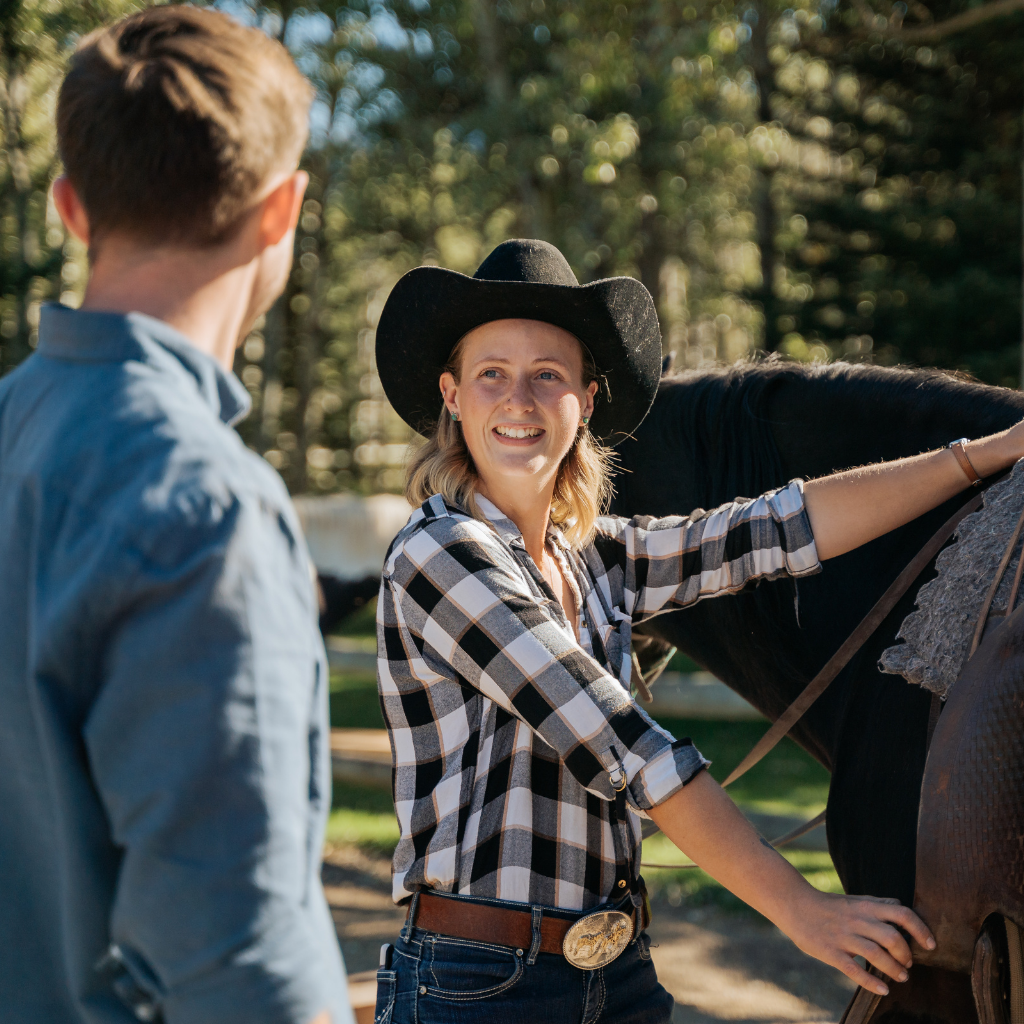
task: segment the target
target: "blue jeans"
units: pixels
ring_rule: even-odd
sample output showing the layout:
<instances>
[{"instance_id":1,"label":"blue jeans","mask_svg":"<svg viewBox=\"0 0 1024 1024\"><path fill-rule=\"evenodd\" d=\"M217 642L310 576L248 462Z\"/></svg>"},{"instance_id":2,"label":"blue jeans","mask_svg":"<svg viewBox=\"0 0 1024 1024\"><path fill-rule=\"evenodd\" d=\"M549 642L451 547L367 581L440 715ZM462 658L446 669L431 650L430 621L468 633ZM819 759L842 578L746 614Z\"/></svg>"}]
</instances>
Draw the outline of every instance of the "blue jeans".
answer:
<instances>
[{"instance_id":1,"label":"blue jeans","mask_svg":"<svg viewBox=\"0 0 1024 1024\"><path fill-rule=\"evenodd\" d=\"M413 928L392 947L390 968L378 969L375 1024L612 1024L668 1024L674 999L659 983L650 956L648 935L643 931L617 959L602 969L587 971L573 967L559 954L538 952L531 958L529 950L478 942Z\"/></svg>"}]
</instances>

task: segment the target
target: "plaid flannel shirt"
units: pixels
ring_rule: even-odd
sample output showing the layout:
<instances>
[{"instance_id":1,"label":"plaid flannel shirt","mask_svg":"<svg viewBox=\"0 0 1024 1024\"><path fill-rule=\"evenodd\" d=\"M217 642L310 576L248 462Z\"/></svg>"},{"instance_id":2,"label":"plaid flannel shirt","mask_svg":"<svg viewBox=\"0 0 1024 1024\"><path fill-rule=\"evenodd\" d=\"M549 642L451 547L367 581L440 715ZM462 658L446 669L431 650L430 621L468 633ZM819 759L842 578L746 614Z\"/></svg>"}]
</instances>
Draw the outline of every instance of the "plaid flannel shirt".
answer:
<instances>
[{"instance_id":1,"label":"plaid flannel shirt","mask_svg":"<svg viewBox=\"0 0 1024 1024\"><path fill-rule=\"evenodd\" d=\"M626 857L639 859L640 817L675 793L708 763L688 740L676 740L645 713L630 696L632 626L652 615L740 589L751 580L812 574L820 568L799 481L754 500L741 499L713 511L660 519L601 517L594 542L574 552L556 527L549 528L548 543L577 599L579 639L529 554L517 527L486 499L476 498L486 523L434 495L414 512L388 551L378 606L378 689L392 744L394 800L401 833L393 863L393 896L397 903L420 888L584 911L606 900L627 872ZM614 788L625 774L628 828L613 828Z\"/></svg>"}]
</instances>

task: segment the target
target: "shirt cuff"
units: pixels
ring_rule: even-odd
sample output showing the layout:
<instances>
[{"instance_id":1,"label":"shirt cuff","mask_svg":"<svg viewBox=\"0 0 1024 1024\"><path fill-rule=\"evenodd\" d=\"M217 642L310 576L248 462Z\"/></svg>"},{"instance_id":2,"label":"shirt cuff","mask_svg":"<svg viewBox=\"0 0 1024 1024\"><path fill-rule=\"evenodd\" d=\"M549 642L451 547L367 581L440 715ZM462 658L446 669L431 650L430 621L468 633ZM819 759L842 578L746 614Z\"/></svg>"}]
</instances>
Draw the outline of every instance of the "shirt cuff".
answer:
<instances>
[{"instance_id":1,"label":"shirt cuff","mask_svg":"<svg viewBox=\"0 0 1024 1024\"><path fill-rule=\"evenodd\" d=\"M627 788L631 803L636 810L647 811L659 805L681 789L710 764L688 739L674 740L632 777Z\"/></svg>"},{"instance_id":2,"label":"shirt cuff","mask_svg":"<svg viewBox=\"0 0 1024 1024\"><path fill-rule=\"evenodd\" d=\"M821 567L803 495L804 481L798 478L793 480L786 486L766 495L767 504L779 528L779 536L786 572L795 577L810 575L820 571Z\"/></svg>"}]
</instances>

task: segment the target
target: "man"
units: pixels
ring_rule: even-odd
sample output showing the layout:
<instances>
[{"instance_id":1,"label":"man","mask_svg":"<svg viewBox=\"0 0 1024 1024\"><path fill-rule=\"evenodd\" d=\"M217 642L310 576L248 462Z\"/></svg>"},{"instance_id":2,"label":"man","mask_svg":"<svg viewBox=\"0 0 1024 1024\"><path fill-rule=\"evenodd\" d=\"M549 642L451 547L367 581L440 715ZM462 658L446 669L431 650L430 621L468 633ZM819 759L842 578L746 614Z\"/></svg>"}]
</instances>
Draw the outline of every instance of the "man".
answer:
<instances>
[{"instance_id":1,"label":"man","mask_svg":"<svg viewBox=\"0 0 1024 1024\"><path fill-rule=\"evenodd\" d=\"M85 38L74 57L57 105L58 142L66 173L54 185L54 201L68 229L90 247L91 275L81 311L54 305L43 310L37 352L0 383L0 988L0 1019L9 1024L119 1024L138 1019L195 1024L347 1024L351 1019L341 958L318 876L324 820L329 804L327 678L307 550L282 481L229 428L248 411L248 395L230 371L235 346L285 284L307 175L295 169L306 138L310 90L282 46L220 13L158 6Z\"/></svg>"}]
</instances>

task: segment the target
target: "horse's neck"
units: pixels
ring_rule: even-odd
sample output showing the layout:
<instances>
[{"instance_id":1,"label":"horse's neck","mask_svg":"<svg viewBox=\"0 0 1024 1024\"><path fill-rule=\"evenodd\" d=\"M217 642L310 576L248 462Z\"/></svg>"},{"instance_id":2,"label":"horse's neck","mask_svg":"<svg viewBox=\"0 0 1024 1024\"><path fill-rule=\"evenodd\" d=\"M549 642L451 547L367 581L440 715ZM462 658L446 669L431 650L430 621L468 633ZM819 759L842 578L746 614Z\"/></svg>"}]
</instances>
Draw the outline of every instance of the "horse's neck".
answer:
<instances>
[{"instance_id":1,"label":"horse's neck","mask_svg":"<svg viewBox=\"0 0 1024 1024\"><path fill-rule=\"evenodd\" d=\"M682 514L699 505L712 505L740 494L752 495L797 476L809 478L845 468L916 454L960 436L980 436L1008 426L1024 415L1024 399L1016 393L905 373L819 375L774 373L773 381L758 381L757 402L739 392L726 375L696 376L664 387L648 428L642 428L637 445L623 452L630 474L618 511L625 513ZM831 655L947 513L941 509L829 564L821 576L801 581L777 580L742 594L711 601L656 622L652 629L681 648L771 717L775 717ZM856 665L816 705L797 731L798 738L824 763L828 764ZM695 458L731 460L731 465L699 466Z\"/></svg>"}]
</instances>

